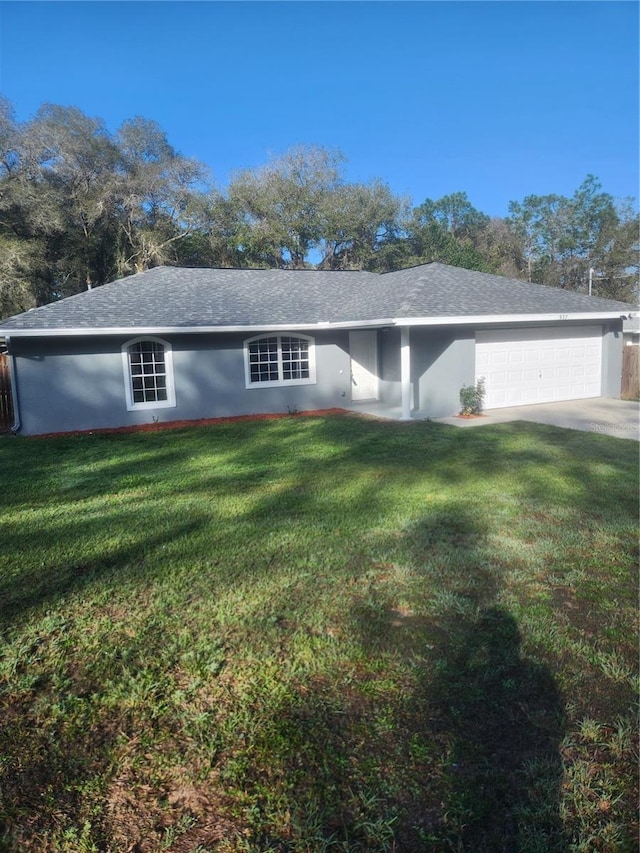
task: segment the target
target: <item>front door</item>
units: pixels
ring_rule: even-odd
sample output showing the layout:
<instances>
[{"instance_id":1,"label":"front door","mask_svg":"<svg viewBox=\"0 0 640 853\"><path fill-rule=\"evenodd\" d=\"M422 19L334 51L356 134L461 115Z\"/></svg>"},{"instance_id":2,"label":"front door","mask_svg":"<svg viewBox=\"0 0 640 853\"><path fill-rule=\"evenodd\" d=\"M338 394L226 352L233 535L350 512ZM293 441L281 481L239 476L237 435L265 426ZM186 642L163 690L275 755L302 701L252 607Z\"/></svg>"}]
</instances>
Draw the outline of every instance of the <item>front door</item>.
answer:
<instances>
[{"instance_id":1,"label":"front door","mask_svg":"<svg viewBox=\"0 0 640 853\"><path fill-rule=\"evenodd\" d=\"M378 365L377 342L377 331L350 331L349 340L351 364L351 386L352 392L351 397L352 401L378 400Z\"/></svg>"}]
</instances>

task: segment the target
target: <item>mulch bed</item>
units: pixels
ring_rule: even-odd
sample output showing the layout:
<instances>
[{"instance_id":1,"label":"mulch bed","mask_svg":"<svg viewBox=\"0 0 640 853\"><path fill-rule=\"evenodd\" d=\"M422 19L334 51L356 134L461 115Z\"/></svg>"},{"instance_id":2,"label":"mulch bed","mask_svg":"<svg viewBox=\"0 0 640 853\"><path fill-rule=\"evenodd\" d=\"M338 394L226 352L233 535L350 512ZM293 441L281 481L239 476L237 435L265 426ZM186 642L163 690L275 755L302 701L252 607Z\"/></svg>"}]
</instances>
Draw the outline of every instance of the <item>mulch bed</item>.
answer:
<instances>
[{"instance_id":1,"label":"mulch bed","mask_svg":"<svg viewBox=\"0 0 640 853\"><path fill-rule=\"evenodd\" d=\"M149 423L113 428L105 428L86 430L79 430L42 434L32 437L37 438L52 438L66 436L146 432L154 432L163 430L199 426L205 426L246 421L267 420L275 420L285 418L312 417L330 415L346 415L351 413L341 408L329 408L327 409L313 410L290 413L255 414L191 420L185 420Z\"/></svg>"}]
</instances>

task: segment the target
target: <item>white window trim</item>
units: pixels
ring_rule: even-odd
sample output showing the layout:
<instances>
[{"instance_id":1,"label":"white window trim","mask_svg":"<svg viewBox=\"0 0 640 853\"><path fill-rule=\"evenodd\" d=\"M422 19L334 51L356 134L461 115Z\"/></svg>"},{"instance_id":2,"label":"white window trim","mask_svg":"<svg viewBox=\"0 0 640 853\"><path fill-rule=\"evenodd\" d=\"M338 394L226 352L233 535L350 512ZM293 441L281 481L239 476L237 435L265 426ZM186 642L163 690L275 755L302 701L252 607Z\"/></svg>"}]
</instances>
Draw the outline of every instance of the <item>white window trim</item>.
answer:
<instances>
[{"instance_id":1,"label":"white window trim","mask_svg":"<svg viewBox=\"0 0 640 853\"><path fill-rule=\"evenodd\" d=\"M313 337L295 332L264 332L245 340L243 345L245 376L245 389L254 389L316 384L315 342ZM274 337L278 338L278 369L279 377L283 376L282 350L281 341L282 337L297 338L308 342L309 372L309 377L297 379L282 379L255 382L251 382L249 346L256 341Z\"/></svg>"},{"instance_id":2,"label":"white window trim","mask_svg":"<svg viewBox=\"0 0 640 853\"><path fill-rule=\"evenodd\" d=\"M171 344L165 340L151 335L143 335L127 341L121 346L122 361L124 376L127 411L148 410L175 407L176 403L173 364ZM164 349L166 380L167 400L163 401L135 402L133 398L133 389L129 361L128 347L144 341L150 341L161 344Z\"/></svg>"}]
</instances>

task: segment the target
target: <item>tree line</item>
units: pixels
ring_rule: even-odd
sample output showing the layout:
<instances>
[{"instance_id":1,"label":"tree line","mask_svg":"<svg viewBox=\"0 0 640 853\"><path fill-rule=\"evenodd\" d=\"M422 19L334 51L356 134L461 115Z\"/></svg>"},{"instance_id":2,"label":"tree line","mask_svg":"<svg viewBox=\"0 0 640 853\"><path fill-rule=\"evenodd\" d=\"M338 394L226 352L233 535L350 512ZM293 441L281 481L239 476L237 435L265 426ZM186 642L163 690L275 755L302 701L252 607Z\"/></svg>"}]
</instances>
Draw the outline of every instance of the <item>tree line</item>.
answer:
<instances>
[{"instance_id":1,"label":"tree line","mask_svg":"<svg viewBox=\"0 0 640 853\"><path fill-rule=\"evenodd\" d=\"M571 197L536 194L510 203L508 218L493 218L476 209L463 191L413 206L410 200L395 195L384 181L350 182L344 178L344 154L317 146L297 146L259 167L237 171L223 192L210 183L206 166L177 152L157 122L138 117L126 121L112 133L101 119L89 117L77 108L43 104L31 121L17 122L11 103L0 99L0 312L4 317L160 264L208 267L254 267L389 270L436 261L586 293L591 272L595 294L635 302L638 296L639 220L631 198L620 202L604 191L596 177L589 175Z\"/></svg>"}]
</instances>

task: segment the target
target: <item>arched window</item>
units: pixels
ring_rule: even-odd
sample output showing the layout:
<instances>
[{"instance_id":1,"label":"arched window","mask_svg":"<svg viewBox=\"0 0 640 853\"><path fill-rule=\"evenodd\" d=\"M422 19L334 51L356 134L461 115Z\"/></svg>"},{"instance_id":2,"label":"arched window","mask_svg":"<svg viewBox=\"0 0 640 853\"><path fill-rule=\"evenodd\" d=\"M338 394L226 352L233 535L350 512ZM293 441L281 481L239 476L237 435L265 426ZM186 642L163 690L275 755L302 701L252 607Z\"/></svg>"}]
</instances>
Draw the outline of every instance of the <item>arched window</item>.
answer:
<instances>
[{"instance_id":1,"label":"arched window","mask_svg":"<svg viewBox=\"0 0 640 853\"><path fill-rule=\"evenodd\" d=\"M150 337L143 337L126 342L122 348L123 364L127 404L127 410L164 408L175 406L175 392L173 376L172 351L170 344L158 338Z\"/></svg>"},{"instance_id":2,"label":"arched window","mask_svg":"<svg viewBox=\"0 0 640 853\"><path fill-rule=\"evenodd\" d=\"M315 383L315 350L313 338L303 335L263 335L247 339L244 344L246 388L303 384Z\"/></svg>"}]
</instances>

